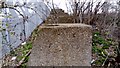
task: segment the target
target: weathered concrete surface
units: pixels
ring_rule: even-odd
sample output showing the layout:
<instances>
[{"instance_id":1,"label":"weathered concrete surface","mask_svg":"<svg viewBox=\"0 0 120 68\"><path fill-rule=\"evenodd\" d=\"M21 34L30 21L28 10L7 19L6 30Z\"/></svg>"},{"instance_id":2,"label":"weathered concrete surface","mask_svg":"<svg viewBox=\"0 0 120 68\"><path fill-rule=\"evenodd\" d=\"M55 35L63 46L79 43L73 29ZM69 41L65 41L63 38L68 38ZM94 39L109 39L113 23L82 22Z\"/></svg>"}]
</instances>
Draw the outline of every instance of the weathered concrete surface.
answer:
<instances>
[{"instance_id":1,"label":"weathered concrete surface","mask_svg":"<svg viewBox=\"0 0 120 68\"><path fill-rule=\"evenodd\" d=\"M91 56L92 37L92 27L88 25L80 24L56 24L52 25L48 24L50 25L44 25L40 26L40 31L39 35L33 45L32 54L31 52L30 58L28 64L30 66L90 66Z\"/></svg>"}]
</instances>

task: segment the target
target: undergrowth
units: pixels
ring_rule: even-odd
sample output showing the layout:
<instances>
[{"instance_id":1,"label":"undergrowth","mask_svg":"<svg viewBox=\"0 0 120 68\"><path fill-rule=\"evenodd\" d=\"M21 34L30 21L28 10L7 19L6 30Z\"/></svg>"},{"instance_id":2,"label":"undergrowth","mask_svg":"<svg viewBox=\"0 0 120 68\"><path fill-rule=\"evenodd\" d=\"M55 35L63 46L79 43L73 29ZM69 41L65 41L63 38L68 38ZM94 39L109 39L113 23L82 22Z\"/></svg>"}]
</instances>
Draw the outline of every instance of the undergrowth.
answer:
<instances>
[{"instance_id":1,"label":"undergrowth","mask_svg":"<svg viewBox=\"0 0 120 68\"><path fill-rule=\"evenodd\" d=\"M102 36L99 32L94 32L93 34L93 38L92 43L93 41L92 46L92 55L94 63L93 61L92 64L94 66L119 66L119 64L116 59L117 55L118 57L118 51L120 51L116 48L119 48L116 46L118 46L115 42L115 41L110 38L108 39L106 39L103 37Z\"/></svg>"},{"instance_id":2,"label":"undergrowth","mask_svg":"<svg viewBox=\"0 0 120 68\"><path fill-rule=\"evenodd\" d=\"M26 64L28 61L30 52L32 48L32 43L30 42L28 42L24 45L23 45L12 51L11 51L9 55L7 55L7 58L9 58L9 59L5 59L5 61L3 65L4 66L19 66L21 68L22 67L23 68L27 66L27 64ZM12 60L10 60L14 57L16 57L16 59ZM7 61L8 60L10 61Z\"/></svg>"}]
</instances>

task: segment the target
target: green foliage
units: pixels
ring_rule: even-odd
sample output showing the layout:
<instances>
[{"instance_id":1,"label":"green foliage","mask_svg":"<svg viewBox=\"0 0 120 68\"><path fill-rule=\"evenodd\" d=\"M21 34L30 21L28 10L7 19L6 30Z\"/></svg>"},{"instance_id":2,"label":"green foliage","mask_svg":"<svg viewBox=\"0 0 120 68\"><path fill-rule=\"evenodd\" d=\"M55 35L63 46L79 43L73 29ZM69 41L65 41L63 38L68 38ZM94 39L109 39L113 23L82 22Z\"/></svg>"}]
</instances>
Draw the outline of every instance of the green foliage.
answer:
<instances>
[{"instance_id":1,"label":"green foliage","mask_svg":"<svg viewBox=\"0 0 120 68\"><path fill-rule=\"evenodd\" d=\"M25 59L23 63L18 67L20 68L27 68L27 64L26 63L28 62L29 56L28 56L26 57L25 58Z\"/></svg>"},{"instance_id":2,"label":"green foliage","mask_svg":"<svg viewBox=\"0 0 120 68\"><path fill-rule=\"evenodd\" d=\"M21 55L17 56L18 61L19 61L23 58L24 58L27 53L28 53L31 48L32 50L32 44L33 43L29 42L28 43L24 45L16 51L18 52L16 53L19 53L20 51Z\"/></svg>"},{"instance_id":3,"label":"green foliage","mask_svg":"<svg viewBox=\"0 0 120 68\"><path fill-rule=\"evenodd\" d=\"M109 47L106 47L112 45L112 40L110 39L107 40L100 36L102 35L98 32L95 32L93 35L93 45L95 46L97 44L105 46L103 48L107 49Z\"/></svg>"},{"instance_id":4,"label":"green foliage","mask_svg":"<svg viewBox=\"0 0 120 68\"><path fill-rule=\"evenodd\" d=\"M26 44L22 46L17 48L17 49L10 51L10 55L11 57L16 56L17 57L16 62L16 64L20 62L23 58L25 58L21 66L19 67L22 68L26 68L26 63L28 62L29 56L27 55L28 53L28 51L29 53L32 48L32 43L31 42L27 42Z\"/></svg>"},{"instance_id":5,"label":"green foliage","mask_svg":"<svg viewBox=\"0 0 120 68\"><path fill-rule=\"evenodd\" d=\"M23 65L18 66L21 68L27 68L26 62L27 64L29 57L30 56L24 56L30 51L28 50L32 49L32 44L33 43L29 42L28 43L24 45L21 49L18 49L22 51L22 56L18 56L17 58L19 61L23 58L25 58L25 59L22 64Z\"/></svg>"},{"instance_id":6,"label":"green foliage","mask_svg":"<svg viewBox=\"0 0 120 68\"><path fill-rule=\"evenodd\" d=\"M19 66L19 68L27 68L27 65L25 64L21 64L23 65Z\"/></svg>"},{"instance_id":7,"label":"green foliage","mask_svg":"<svg viewBox=\"0 0 120 68\"><path fill-rule=\"evenodd\" d=\"M103 38L99 32L95 32L94 34L93 32L93 38L92 42L93 40L92 47L93 45L92 49L92 53L97 55L98 59L94 62L96 65L102 65L102 64L105 60L105 59L108 54L106 51L107 48L108 50L110 46L114 44L113 43L112 39L107 39L107 40Z\"/></svg>"}]
</instances>

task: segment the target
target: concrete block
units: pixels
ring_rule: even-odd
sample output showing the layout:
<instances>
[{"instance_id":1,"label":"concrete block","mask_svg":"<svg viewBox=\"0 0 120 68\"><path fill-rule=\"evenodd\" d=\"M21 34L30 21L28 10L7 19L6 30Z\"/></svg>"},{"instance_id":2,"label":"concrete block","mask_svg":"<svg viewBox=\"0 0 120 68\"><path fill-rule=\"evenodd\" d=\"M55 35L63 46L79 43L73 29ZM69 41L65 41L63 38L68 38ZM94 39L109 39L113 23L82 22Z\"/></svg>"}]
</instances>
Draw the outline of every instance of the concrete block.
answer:
<instances>
[{"instance_id":1,"label":"concrete block","mask_svg":"<svg viewBox=\"0 0 120 68\"><path fill-rule=\"evenodd\" d=\"M90 66L91 56L92 37L92 27L88 25L82 24L50 24L46 25L43 25L39 27L40 31L39 35L36 40L33 44L33 47L28 64L28 66Z\"/></svg>"}]
</instances>

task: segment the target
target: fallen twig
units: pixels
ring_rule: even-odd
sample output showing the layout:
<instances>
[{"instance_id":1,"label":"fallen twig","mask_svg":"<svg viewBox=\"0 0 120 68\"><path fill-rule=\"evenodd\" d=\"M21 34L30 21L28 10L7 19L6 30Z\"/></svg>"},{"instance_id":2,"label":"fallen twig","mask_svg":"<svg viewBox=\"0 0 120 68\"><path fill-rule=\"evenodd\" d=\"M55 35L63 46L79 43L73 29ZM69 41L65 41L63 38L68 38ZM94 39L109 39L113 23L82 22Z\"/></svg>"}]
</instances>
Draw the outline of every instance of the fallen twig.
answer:
<instances>
[{"instance_id":1,"label":"fallen twig","mask_svg":"<svg viewBox=\"0 0 120 68\"><path fill-rule=\"evenodd\" d=\"M17 65L18 66L19 66L23 63L25 59L31 52L31 50L24 56L26 57L23 57Z\"/></svg>"}]
</instances>

